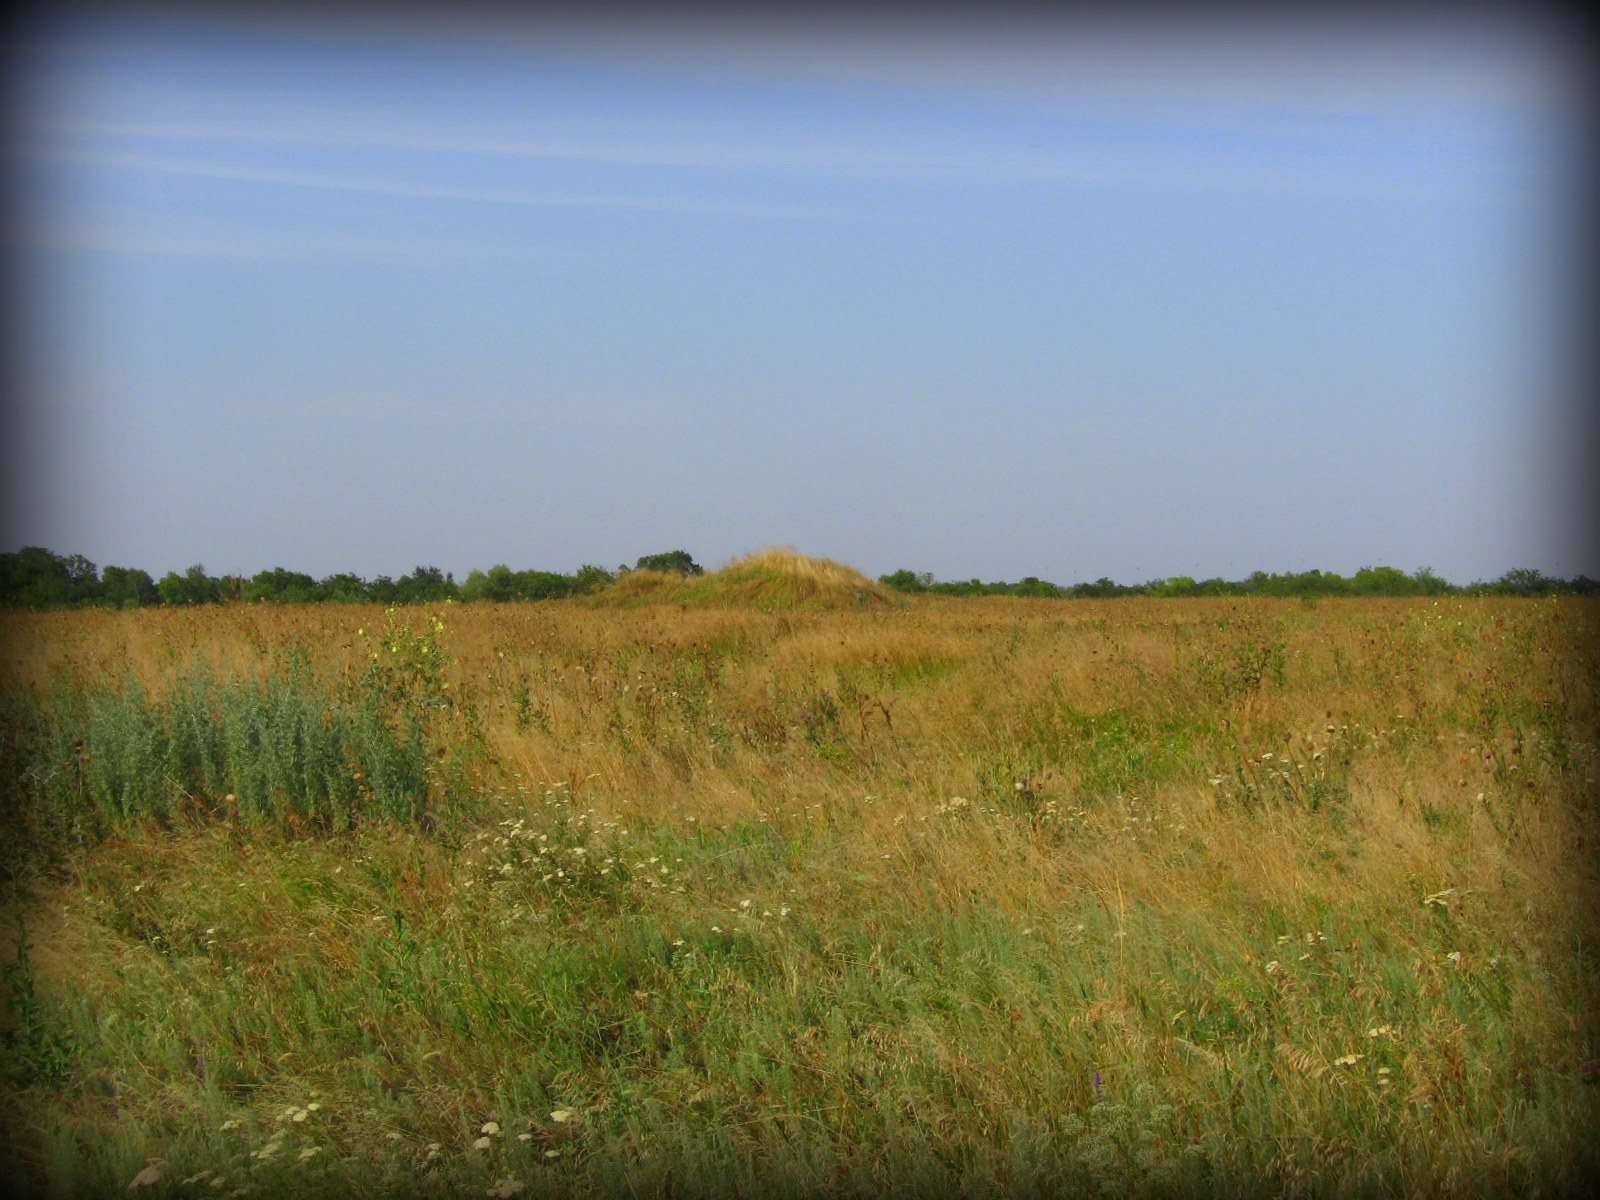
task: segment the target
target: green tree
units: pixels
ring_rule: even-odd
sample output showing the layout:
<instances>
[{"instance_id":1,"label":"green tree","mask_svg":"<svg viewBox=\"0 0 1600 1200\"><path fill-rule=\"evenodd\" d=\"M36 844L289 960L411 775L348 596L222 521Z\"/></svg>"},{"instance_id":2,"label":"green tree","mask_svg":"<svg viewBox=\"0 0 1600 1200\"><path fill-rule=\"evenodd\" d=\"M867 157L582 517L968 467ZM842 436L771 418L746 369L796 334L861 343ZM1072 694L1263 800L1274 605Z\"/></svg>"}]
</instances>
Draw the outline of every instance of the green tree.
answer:
<instances>
[{"instance_id":1,"label":"green tree","mask_svg":"<svg viewBox=\"0 0 1600 1200\"><path fill-rule=\"evenodd\" d=\"M182 576L170 571L158 582L157 587L163 605L193 605L219 602L221 598L221 580L206 576L203 564L196 564L189 567Z\"/></svg>"},{"instance_id":2,"label":"green tree","mask_svg":"<svg viewBox=\"0 0 1600 1200\"><path fill-rule=\"evenodd\" d=\"M1147 590L1154 596L1171 598L1196 595L1197 591L1196 581L1192 577L1176 576L1155 581L1149 585Z\"/></svg>"},{"instance_id":3,"label":"green tree","mask_svg":"<svg viewBox=\"0 0 1600 1200\"><path fill-rule=\"evenodd\" d=\"M687 576L698 576L704 573L703 568L696 563L687 551L679 549L668 552L644 556L638 559L634 569L677 573Z\"/></svg>"},{"instance_id":4,"label":"green tree","mask_svg":"<svg viewBox=\"0 0 1600 1200\"><path fill-rule=\"evenodd\" d=\"M1449 594L1455 590L1449 582L1441 577L1429 567L1420 567L1414 572L1412 577L1415 588L1420 594L1430 596Z\"/></svg>"},{"instance_id":5,"label":"green tree","mask_svg":"<svg viewBox=\"0 0 1600 1200\"><path fill-rule=\"evenodd\" d=\"M1527 596L1545 594L1558 588L1560 581L1544 576L1539 570L1527 568L1519 568L1508 571L1491 586L1493 590L1503 594Z\"/></svg>"},{"instance_id":6,"label":"green tree","mask_svg":"<svg viewBox=\"0 0 1600 1200\"><path fill-rule=\"evenodd\" d=\"M418 566L410 573L395 581L395 601L402 604L434 602L457 598L459 590L452 575L448 575L431 566Z\"/></svg>"},{"instance_id":7,"label":"green tree","mask_svg":"<svg viewBox=\"0 0 1600 1200\"><path fill-rule=\"evenodd\" d=\"M1391 566L1363 567L1351 580L1352 589L1358 594L1381 596L1403 596L1415 594L1417 589L1413 579L1400 569Z\"/></svg>"},{"instance_id":8,"label":"green tree","mask_svg":"<svg viewBox=\"0 0 1600 1200\"><path fill-rule=\"evenodd\" d=\"M516 576L507 565L499 564L490 568L487 574L484 598L502 602L512 600L516 594Z\"/></svg>"},{"instance_id":9,"label":"green tree","mask_svg":"<svg viewBox=\"0 0 1600 1200\"><path fill-rule=\"evenodd\" d=\"M133 608L159 602L159 594L150 575L142 569L106 566L101 573L101 596L104 601L118 607Z\"/></svg>"},{"instance_id":10,"label":"green tree","mask_svg":"<svg viewBox=\"0 0 1600 1200\"><path fill-rule=\"evenodd\" d=\"M1126 587L1116 583L1108 577L1102 577L1092 583L1078 583L1067 590L1066 594L1079 598L1107 598L1139 591L1132 586ZM1026 578L1022 583L1026 584L1030 582Z\"/></svg>"},{"instance_id":11,"label":"green tree","mask_svg":"<svg viewBox=\"0 0 1600 1200\"><path fill-rule=\"evenodd\" d=\"M330 574L317 583L314 595L316 600L345 603L361 602L368 599L368 586L362 578L352 573Z\"/></svg>"},{"instance_id":12,"label":"green tree","mask_svg":"<svg viewBox=\"0 0 1600 1200\"><path fill-rule=\"evenodd\" d=\"M1042 580L1037 577L1029 576L1022 580L1011 589L1011 594L1020 597L1049 598L1060 598L1063 594L1062 589L1048 581Z\"/></svg>"},{"instance_id":13,"label":"green tree","mask_svg":"<svg viewBox=\"0 0 1600 1200\"><path fill-rule=\"evenodd\" d=\"M554 572L533 570L515 573L515 593L519 598L531 600L551 599L569 595L579 588L574 577Z\"/></svg>"},{"instance_id":14,"label":"green tree","mask_svg":"<svg viewBox=\"0 0 1600 1200\"><path fill-rule=\"evenodd\" d=\"M0 601L10 605L34 608L56 607L94 598L98 593L98 581L95 565L79 555L60 557L44 548L29 546L14 553L0 554Z\"/></svg>"},{"instance_id":15,"label":"green tree","mask_svg":"<svg viewBox=\"0 0 1600 1200\"><path fill-rule=\"evenodd\" d=\"M315 596L316 582L310 575L279 568L274 568L256 574L251 580L242 597L248 602L309 603Z\"/></svg>"},{"instance_id":16,"label":"green tree","mask_svg":"<svg viewBox=\"0 0 1600 1200\"><path fill-rule=\"evenodd\" d=\"M887 587L904 592L921 592L927 590L932 577L925 581L925 575L913 572L908 569L900 569L892 573L880 577L879 582Z\"/></svg>"},{"instance_id":17,"label":"green tree","mask_svg":"<svg viewBox=\"0 0 1600 1200\"><path fill-rule=\"evenodd\" d=\"M582 564L573 576L576 590L583 592L593 591L605 586L615 580L616 574L601 567L590 564Z\"/></svg>"}]
</instances>

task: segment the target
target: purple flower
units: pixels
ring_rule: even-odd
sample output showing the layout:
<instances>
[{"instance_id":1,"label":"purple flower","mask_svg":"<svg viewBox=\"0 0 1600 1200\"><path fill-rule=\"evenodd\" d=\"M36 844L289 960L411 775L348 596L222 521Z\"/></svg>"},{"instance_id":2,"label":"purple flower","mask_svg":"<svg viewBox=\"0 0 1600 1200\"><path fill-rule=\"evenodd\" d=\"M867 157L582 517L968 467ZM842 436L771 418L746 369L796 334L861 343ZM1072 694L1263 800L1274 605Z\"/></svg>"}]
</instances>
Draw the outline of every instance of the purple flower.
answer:
<instances>
[{"instance_id":1,"label":"purple flower","mask_svg":"<svg viewBox=\"0 0 1600 1200\"><path fill-rule=\"evenodd\" d=\"M1093 1086L1098 1089L1103 1086L1102 1076L1100 1072L1096 1071L1093 1076Z\"/></svg>"},{"instance_id":2,"label":"purple flower","mask_svg":"<svg viewBox=\"0 0 1600 1200\"><path fill-rule=\"evenodd\" d=\"M1580 1066L1580 1070L1583 1080L1586 1084L1594 1084L1597 1080L1597 1061L1591 1058L1583 1061Z\"/></svg>"}]
</instances>

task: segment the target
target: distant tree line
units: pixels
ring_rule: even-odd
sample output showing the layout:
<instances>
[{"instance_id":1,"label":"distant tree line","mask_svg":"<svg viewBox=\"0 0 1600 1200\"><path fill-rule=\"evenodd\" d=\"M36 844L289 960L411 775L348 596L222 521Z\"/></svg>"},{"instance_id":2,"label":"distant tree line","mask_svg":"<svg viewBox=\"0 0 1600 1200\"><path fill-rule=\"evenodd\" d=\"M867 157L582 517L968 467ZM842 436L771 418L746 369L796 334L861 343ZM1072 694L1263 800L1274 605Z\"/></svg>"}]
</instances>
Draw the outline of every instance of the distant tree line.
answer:
<instances>
[{"instance_id":1,"label":"distant tree line","mask_svg":"<svg viewBox=\"0 0 1600 1200\"><path fill-rule=\"evenodd\" d=\"M40 609L79 606L130 608L158 605L179 606L230 602L296 604L330 602L364 602L397 605L443 601L498 601L551 599L596 591L630 570L652 570L699 576L704 571L685 550L649 555L613 570L586 564L569 574L537 570L514 571L504 564L470 572L462 583L433 566L420 566L396 579L381 575L369 580L348 572L320 578L278 567L249 576L209 576L201 564L154 579L143 569L111 565L101 569L81 555L60 556L40 547L26 547L16 552L0 553L0 606ZM1530 569L1515 569L1495 580L1456 586L1426 567L1409 574L1395 567L1365 567L1349 577L1318 570L1277 574L1258 571L1241 581L1174 576L1134 585L1119 584L1107 578L1064 586L1029 575L1018 582L936 581L931 573L902 569L881 577L879 582L900 592L960 596L1004 595L1053 598L1103 598L1138 595L1162 597L1205 596L1387 596L1600 594L1600 583L1583 575L1567 581Z\"/></svg>"},{"instance_id":2,"label":"distant tree line","mask_svg":"<svg viewBox=\"0 0 1600 1200\"><path fill-rule=\"evenodd\" d=\"M515 571L504 565L471 571L462 583L433 566L420 566L395 580L383 574L369 580L352 573L337 573L321 578L277 567L249 576L208 576L203 565L190 566L184 573L169 572L157 581L144 569L114 566L101 569L81 555L59 556L41 547L26 547L16 552L0 553L0 606L40 609L81 606L131 608L157 605L180 606L230 602L296 604L328 602L364 602L398 605L443 601L546 599L594 591L631 569L620 565L615 572L587 564L571 574L535 570ZM701 575L703 570L685 550L641 557L633 568Z\"/></svg>"},{"instance_id":3,"label":"distant tree line","mask_svg":"<svg viewBox=\"0 0 1600 1200\"><path fill-rule=\"evenodd\" d=\"M1553 594L1590 595L1600 593L1600 582L1581 575L1571 580L1550 577L1531 569L1513 569L1494 581L1457 586L1425 567L1409 574L1393 566L1365 567L1349 577L1318 570L1296 573L1270 573L1258 570L1239 582L1213 578L1198 581L1188 576L1175 576L1133 585L1120 584L1106 578L1064 586L1030 576L1018 582L936 581L930 573L902 569L880 577L879 582L901 592L966 596L999 595L1058 598L1103 598L1139 595L1161 597L1210 596L1392 596L1503 595L1532 596Z\"/></svg>"}]
</instances>

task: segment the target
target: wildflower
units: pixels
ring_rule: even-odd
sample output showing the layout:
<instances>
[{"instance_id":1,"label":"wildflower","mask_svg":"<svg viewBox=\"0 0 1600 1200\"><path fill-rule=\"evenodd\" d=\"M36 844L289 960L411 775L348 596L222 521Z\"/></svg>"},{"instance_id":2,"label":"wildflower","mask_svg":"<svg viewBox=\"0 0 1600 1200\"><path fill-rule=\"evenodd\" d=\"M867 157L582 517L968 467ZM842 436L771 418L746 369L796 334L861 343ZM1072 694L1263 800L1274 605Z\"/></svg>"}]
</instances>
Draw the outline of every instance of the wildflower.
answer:
<instances>
[{"instance_id":1,"label":"wildflower","mask_svg":"<svg viewBox=\"0 0 1600 1200\"><path fill-rule=\"evenodd\" d=\"M492 1144L492 1139L487 1136L481 1136L474 1141L473 1148L477 1150L487 1150Z\"/></svg>"},{"instance_id":2,"label":"wildflower","mask_svg":"<svg viewBox=\"0 0 1600 1200\"><path fill-rule=\"evenodd\" d=\"M1335 1066L1352 1066L1365 1056L1357 1054L1350 1054L1341 1057L1335 1060Z\"/></svg>"},{"instance_id":3,"label":"wildflower","mask_svg":"<svg viewBox=\"0 0 1600 1200\"><path fill-rule=\"evenodd\" d=\"M1600 1077L1600 1071L1597 1071L1597 1064L1595 1059L1590 1058L1583 1061L1580 1065L1580 1072L1583 1082L1591 1085L1595 1084Z\"/></svg>"},{"instance_id":4,"label":"wildflower","mask_svg":"<svg viewBox=\"0 0 1600 1200\"><path fill-rule=\"evenodd\" d=\"M572 1121L575 1114L569 1110L559 1109L551 1112L550 1119L558 1123L566 1123Z\"/></svg>"},{"instance_id":5,"label":"wildflower","mask_svg":"<svg viewBox=\"0 0 1600 1200\"><path fill-rule=\"evenodd\" d=\"M299 1161L306 1161L313 1157L321 1151L322 1147L314 1145L303 1148L299 1153L298 1157Z\"/></svg>"},{"instance_id":6,"label":"wildflower","mask_svg":"<svg viewBox=\"0 0 1600 1200\"><path fill-rule=\"evenodd\" d=\"M1103 1081L1101 1073L1098 1070L1093 1073L1092 1085L1097 1089L1101 1088L1103 1085Z\"/></svg>"},{"instance_id":7,"label":"wildflower","mask_svg":"<svg viewBox=\"0 0 1600 1200\"><path fill-rule=\"evenodd\" d=\"M479 1132L484 1135L496 1135L500 1133L501 1128L497 1122L493 1121L488 1121L480 1128Z\"/></svg>"},{"instance_id":8,"label":"wildflower","mask_svg":"<svg viewBox=\"0 0 1600 1200\"><path fill-rule=\"evenodd\" d=\"M1367 1031L1366 1035L1369 1039L1373 1039L1383 1036L1393 1036L1395 1032L1392 1026L1386 1024L1373 1027Z\"/></svg>"},{"instance_id":9,"label":"wildflower","mask_svg":"<svg viewBox=\"0 0 1600 1200\"><path fill-rule=\"evenodd\" d=\"M560 1156L561 1152L559 1149L551 1149L544 1152L544 1158L549 1159L554 1159Z\"/></svg>"}]
</instances>

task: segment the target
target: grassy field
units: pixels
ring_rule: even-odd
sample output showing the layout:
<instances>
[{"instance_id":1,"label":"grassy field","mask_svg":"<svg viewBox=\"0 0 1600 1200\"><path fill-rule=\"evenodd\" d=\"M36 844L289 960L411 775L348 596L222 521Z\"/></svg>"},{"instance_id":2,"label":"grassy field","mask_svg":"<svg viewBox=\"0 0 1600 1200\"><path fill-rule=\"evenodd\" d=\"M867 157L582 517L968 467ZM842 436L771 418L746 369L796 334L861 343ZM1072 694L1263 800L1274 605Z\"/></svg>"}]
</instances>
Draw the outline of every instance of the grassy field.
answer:
<instances>
[{"instance_id":1,"label":"grassy field","mask_svg":"<svg viewBox=\"0 0 1600 1200\"><path fill-rule=\"evenodd\" d=\"M1578 600L916 600L792 565L729 595L715 581L642 580L597 600L399 610L340 606L5 614L4 621L4 1119L12 1184L40 1195L262 1196L1313 1195L1432 1196L1577 1193L1600 1165L1597 767L1600 605Z\"/></svg>"}]
</instances>

